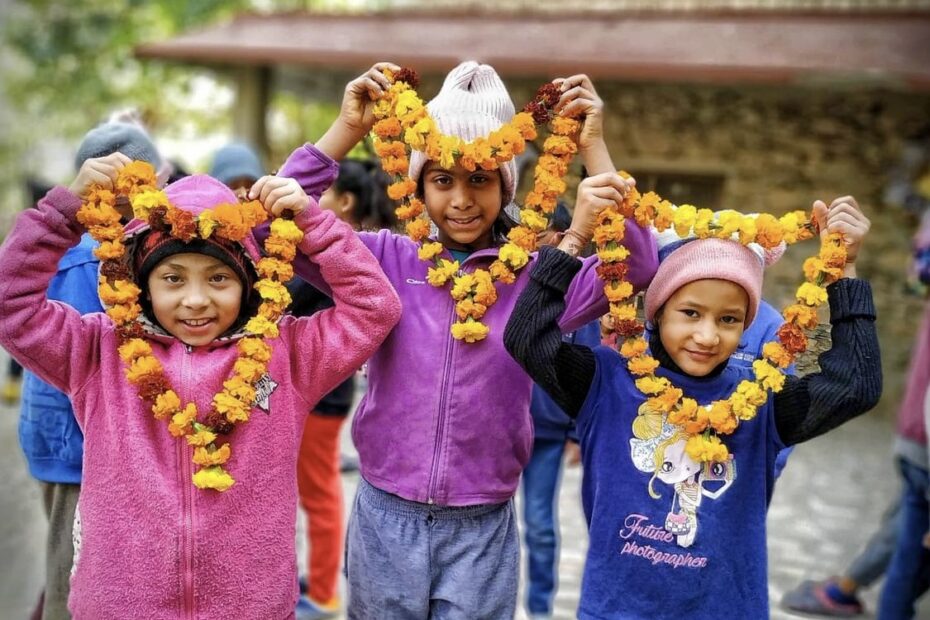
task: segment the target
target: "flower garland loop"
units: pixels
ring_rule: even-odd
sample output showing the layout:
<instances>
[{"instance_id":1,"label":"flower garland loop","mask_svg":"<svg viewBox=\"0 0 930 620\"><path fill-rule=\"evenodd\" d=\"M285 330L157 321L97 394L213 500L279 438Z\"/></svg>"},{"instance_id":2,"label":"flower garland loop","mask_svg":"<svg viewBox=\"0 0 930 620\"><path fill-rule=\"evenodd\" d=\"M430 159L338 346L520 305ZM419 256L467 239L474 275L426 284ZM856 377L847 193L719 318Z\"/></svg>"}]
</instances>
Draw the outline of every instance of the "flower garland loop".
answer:
<instances>
[{"instance_id":1,"label":"flower garland loop","mask_svg":"<svg viewBox=\"0 0 930 620\"><path fill-rule=\"evenodd\" d=\"M689 205L676 207L653 192L642 195L634 189L619 208L610 208L600 213L594 235L601 264L597 271L604 281L620 352L628 361L627 368L636 378L635 385L648 398L639 415L664 415L668 423L677 426L687 438L686 451L696 461L727 461L730 453L720 437L733 433L741 422L753 419L769 395L781 391L785 380L783 370L794 362L795 356L807 349L808 342L804 331L818 326L817 308L827 301L826 286L841 278L846 260L846 251L842 234L829 234L822 242L819 254L806 260L803 269L806 280L796 292L796 303L787 306L783 312L785 323L777 332L778 340L764 345L762 358L753 363L754 379L743 380L728 398L700 406L694 399L683 397L683 392L666 378L654 375L660 363L648 354L643 325L638 321L632 286L626 280L628 251L623 244L625 219L632 218L643 227L654 225L660 232L672 227L680 237L732 239L736 235L742 244L756 243L767 249L812 238L816 233L816 226L803 211L795 211L778 218L768 214L749 216L730 210L717 213Z\"/></svg>"},{"instance_id":2,"label":"flower garland loop","mask_svg":"<svg viewBox=\"0 0 930 620\"><path fill-rule=\"evenodd\" d=\"M404 223L407 235L419 246L418 257L432 264L427 270L427 280L432 286L442 287L451 282L450 292L456 303L457 320L450 328L453 338L470 343L484 340L490 329L480 320L497 299L495 282L514 283L517 272L529 262L529 254L537 249L537 233L544 231L548 224L546 215L554 211L558 196L566 190L564 178L572 158L578 149L572 137L581 126L578 120L554 115L553 110L561 95L558 87L550 83L543 85L529 104L509 122L489 134L469 142L441 132L415 90L419 78L411 69L403 69L395 73L384 71L393 85L375 104L374 148L381 160L382 168L394 179L388 190L389 197L402 203L396 210L397 218ZM520 212L520 224L508 233L508 242L500 248L498 259L489 268L467 273L461 270L459 262L441 257L443 244L428 240L430 225L423 202L415 196L417 185L408 175L410 149L416 149L445 168L451 168L457 162L471 172L477 169L494 170L524 151L526 141L537 138L536 125L548 123L552 134L546 139L534 173L534 186Z\"/></svg>"},{"instance_id":3,"label":"flower garland loop","mask_svg":"<svg viewBox=\"0 0 930 620\"><path fill-rule=\"evenodd\" d=\"M143 335L138 300L141 290L134 282L126 254L119 214L115 208L117 195L130 199L135 217L147 222L153 230L162 230L185 242L212 237L240 243L253 227L267 219L266 211L258 201L241 204L224 204L194 215L171 204L163 191L157 189L154 170L148 163L135 161L121 169L113 191L97 186L91 187L76 217L101 245L93 252L102 261L99 294L117 328L120 355L128 381L136 386L140 398L148 402L155 419L167 421L169 433L193 446L193 463L199 467L192 477L197 488L225 491L236 482L224 467L231 457L230 442L220 443L220 436L231 432L235 424L247 422L256 396L256 385L266 372L272 348L264 339L278 337L277 322L291 301L284 283L293 277L292 261L303 234L293 221L277 218L271 222L271 233L265 244L267 255L256 265L259 279L254 286L262 300L257 314L249 320L244 329L249 335L237 341L238 355L232 375L213 398L211 411L201 420L194 402L183 403Z\"/></svg>"}]
</instances>

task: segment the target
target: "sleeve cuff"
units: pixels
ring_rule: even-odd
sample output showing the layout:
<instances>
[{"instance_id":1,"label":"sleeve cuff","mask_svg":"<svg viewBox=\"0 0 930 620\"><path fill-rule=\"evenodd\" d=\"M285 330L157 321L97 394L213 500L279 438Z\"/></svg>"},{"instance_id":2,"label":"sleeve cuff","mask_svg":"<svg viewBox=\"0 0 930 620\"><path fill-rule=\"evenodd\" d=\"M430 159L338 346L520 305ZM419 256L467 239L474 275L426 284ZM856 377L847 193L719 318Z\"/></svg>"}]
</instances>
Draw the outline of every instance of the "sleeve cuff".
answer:
<instances>
[{"instance_id":1,"label":"sleeve cuff","mask_svg":"<svg viewBox=\"0 0 930 620\"><path fill-rule=\"evenodd\" d=\"M574 277L582 267L582 262L564 252L550 246L546 246L541 248L532 272L531 277L542 284L555 288L563 293L567 291Z\"/></svg>"},{"instance_id":2,"label":"sleeve cuff","mask_svg":"<svg viewBox=\"0 0 930 620\"><path fill-rule=\"evenodd\" d=\"M828 298L831 315L831 323L856 318L862 318L875 320L876 314L871 287L867 281L856 278L843 278L827 287Z\"/></svg>"},{"instance_id":3,"label":"sleeve cuff","mask_svg":"<svg viewBox=\"0 0 930 620\"><path fill-rule=\"evenodd\" d=\"M82 205L81 199L64 186L55 186L46 195L44 199L57 211L63 215L69 221L76 221L76 214Z\"/></svg>"}]
</instances>

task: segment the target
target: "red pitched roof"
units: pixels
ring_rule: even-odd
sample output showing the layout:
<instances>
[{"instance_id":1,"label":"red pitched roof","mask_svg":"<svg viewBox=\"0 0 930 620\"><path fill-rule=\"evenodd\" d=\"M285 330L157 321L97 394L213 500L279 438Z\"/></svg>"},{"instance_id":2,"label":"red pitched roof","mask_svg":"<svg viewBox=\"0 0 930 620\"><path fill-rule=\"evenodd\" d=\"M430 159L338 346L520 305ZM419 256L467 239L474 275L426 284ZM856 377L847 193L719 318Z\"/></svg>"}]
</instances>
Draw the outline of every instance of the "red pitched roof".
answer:
<instances>
[{"instance_id":1,"label":"red pitched roof","mask_svg":"<svg viewBox=\"0 0 930 620\"><path fill-rule=\"evenodd\" d=\"M547 77L581 71L600 78L688 81L784 83L812 79L875 79L930 90L930 15L926 14L719 13L587 14L553 15L398 13L353 15L322 15L303 12L266 15L246 14L226 23L137 48L137 56L203 64L300 65L358 70L378 60L390 60L425 72L443 73L463 59L474 59L491 64L502 74Z\"/></svg>"}]
</instances>

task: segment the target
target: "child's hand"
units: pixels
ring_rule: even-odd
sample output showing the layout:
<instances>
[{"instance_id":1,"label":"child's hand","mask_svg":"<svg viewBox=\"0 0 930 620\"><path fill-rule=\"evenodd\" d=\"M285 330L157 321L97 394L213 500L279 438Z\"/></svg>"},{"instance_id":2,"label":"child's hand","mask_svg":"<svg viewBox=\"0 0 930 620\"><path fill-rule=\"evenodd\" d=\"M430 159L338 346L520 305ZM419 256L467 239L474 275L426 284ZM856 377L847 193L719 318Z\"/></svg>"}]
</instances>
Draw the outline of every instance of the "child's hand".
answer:
<instances>
[{"instance_id":1,"label":"child's hand","mask_svg":"<svg viewBox=\"0 0 930 620\"><path fill-rule=\"evenodd\" d=\"M392 63L386 62L379 62L374 65L366 72L348 83L345 90L339 117L341 122L350 130L356 133L361 137L369 131L374 124L373 103L390 88L390 81L382 74L382 69L388 69L394 72L399 71L400 67Z\"/></svg>"},{"instance_id":2,"label":"child's hand","mask_svg":"<svg viewBox=\"0 0 930 620\"><path fill-rule=\"evenodd\" d=\"M844 196L833 200L829 207L822 201L814 201L813 206L813 212L814 218L820 228L821 238L825 238L827 234L837 232L842 233L846 244L847 259L845 273L845 277L855 277L854 264L857 258L863 241L871 226L870 220L863 214L854 197L850 196Z\"/></svg>"},{"instance_id":3,"label":"child's hand","mask_svg":"<svg viewBox=\"0 0 930 620\"><path fill-rule=\"evenodd\" d=\"M590 242L596 226L597 215L606 208L612 205L619 205L629 190L635 186L635 179L625 179L615 172L600 174L586 178L579 184L574 212L571 224L558 248L574 256L578 255L586 244Z\"/></svg>"},{"instance_id":4,"label":"child's hand","mask_svg":"<svg viewBox=\"0 0 930 620\"><path fill-rule=\"evenodd\" d=\"M583 122L577 141L580 151L584 152L604 144L603 131L603 116L604 104L602 99L598 96L590 79L583 73L566 78L558 78L552 81L562 89L562 95L555 109L563 116L580 118Z\"/></svg>"},{"instance_id":5,"label":"child's hand","mask_svg":"<svg viewBox=\"0 0 930 620\"><path fill-rule=\"evenodd\" d=\"M295 216L306 209L310 203L310 199L295 179L270 175L260 178L253 185L249 192L249 199L259 199L267 212L273 216L279 216L285 211L289 211Z\"/></svg>"},{"instance_id":6,"label":"child's hand","mask_svg":"<svg viewBox=\"0 0 930 620\"><path fill-rule=\"evenodd\" d=\"M80 168L76 177L69 187L70 192L81 198L85 198L91 185L98 184L107 189L113 189L120 170L133 161L128 157L118 151L104 157L87 159Z\"/></svg>"}]
</instances>

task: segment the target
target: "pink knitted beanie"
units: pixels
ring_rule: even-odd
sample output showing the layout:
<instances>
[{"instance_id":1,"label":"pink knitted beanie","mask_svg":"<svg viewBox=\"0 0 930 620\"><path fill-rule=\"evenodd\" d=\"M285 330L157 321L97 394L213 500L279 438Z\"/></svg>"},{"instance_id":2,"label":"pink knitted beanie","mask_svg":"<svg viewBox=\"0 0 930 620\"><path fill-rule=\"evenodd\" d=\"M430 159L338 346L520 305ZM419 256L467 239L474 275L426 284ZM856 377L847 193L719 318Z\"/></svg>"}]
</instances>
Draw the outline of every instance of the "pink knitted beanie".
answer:
<instances>
[{"instance_id":1,"label":"pink knitted beanie","mask_svg":"<svg viewBox=\"0 0 930 620\"><path fill-rule=\"evenodd\" d=\"M438 95L427 104L428 111L442 132L469 141L489 134L511 120L515 113L515 107L505 86L493 68L473 61L465 61L448 74ZM512 160L500 166L502 180L503 202L505 206L513 200L517 182L516 161ZM427 161L424 153L414 150L410 158L409 177L417 182Z\"/></svg>"},{"instance_id":2,"label":"pink knitted beanie","mask_svg":"<svg viewBox=\"0 0 930 620\"><path fill-rule=\"evenodd\" d=\"M757 313L760 302L763 277L763 258L751 249L735 241L710 238L686 241L668 254L662 261L645 295L645 310L646 320L653 324L657 312L679 288L694 281L705 279L716 279L730 281L742 287L748 293L749 303L745 324L746 329L751 324Z\"/></svg>"}]
</instances>

